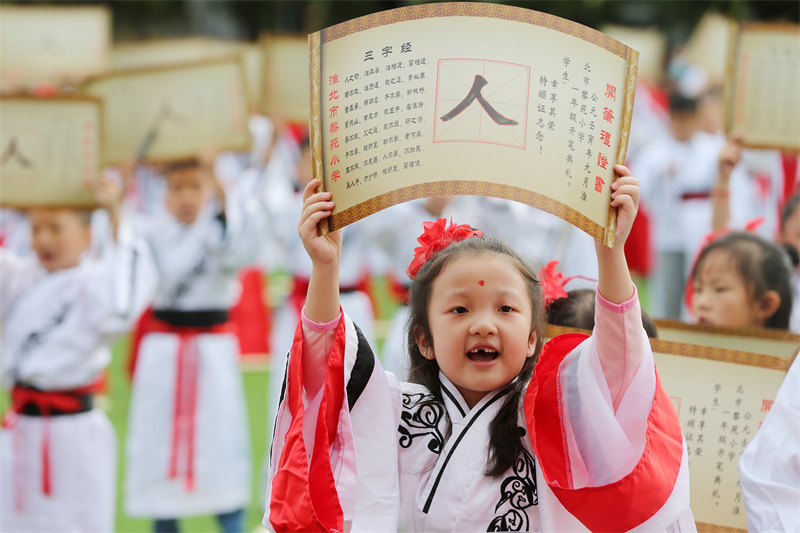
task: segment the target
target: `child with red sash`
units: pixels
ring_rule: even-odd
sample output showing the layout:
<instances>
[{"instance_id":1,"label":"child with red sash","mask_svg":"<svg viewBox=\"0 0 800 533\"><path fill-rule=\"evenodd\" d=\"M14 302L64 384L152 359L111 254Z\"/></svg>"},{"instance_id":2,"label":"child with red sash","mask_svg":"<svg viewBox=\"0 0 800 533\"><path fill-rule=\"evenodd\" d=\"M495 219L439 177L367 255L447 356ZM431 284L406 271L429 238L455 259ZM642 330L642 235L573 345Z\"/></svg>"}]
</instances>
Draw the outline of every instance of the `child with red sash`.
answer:
<instances>
[{"instance_id":1,"label":"child with red sash","mask_svg":"<svg viewBox=\"0 0 800 533\"><path fill-rule=\"evenodd\" d=\"M250 500L251 464L246 406L239 366L240 346L227 312L239 297L238 272L257 258L263 238L263 210L257 199L261 195L249 193L242 187L227 195L213 171L214 156L209 152L202 157L173 162L165 168L167 213L141 221L143 234L152 248L161 278L150 321L142 326L144 330L133 380L126 458L125 508L130 516L154 518L156 531L178 531L178 518L195 515L214 514L225 532L242 532L245 508Z\"/></svg>"},{"instance_id":2,"label":"child with red sash","mask_svg":"<svg viewBox=\"0 0 800 533\"><path fill-rule=\"evenodd\" d=\"M155 292L157 274L147 244L135 238L130 225L120 220L122 187L108 178L99 180L94 193L98 204L108 211L111 228L108 239L91 252L90 212L69 209L37 208L29 210L34 254L22 258L0 247L0 311L4 330L0 371L3 387L11 390L11 408L4 416L0 442L0 531L114 531L117 457L116 435L106 414L93 406L94 393L111 359L110 342L130 329Z\"/></svg>"},{"instance_id":3,"label":"child with red sash","mask_svg":"<svg viewBox=\"0 0 800 533\"><path fill-rule=\"evenodd\" d=\"M622 251L638 206L639 183L623 165L615 167L621 177L612 185L611 206L618 208L615 249L596 243L599 274L594 335L563 335L542 346L543 306L541 288L535 272L512 249L472 228L440 220L428 223L409 269L411 283L408 346L411 366L408 383L400 383L393 374L385 372L358 328L339 305L338 279L341 233L317 236L317 224L331 214L330 193L314 193L315 182L308 185L298 231L314 265L303 315L290 356L272 448L268 504L263 524L275 531L686 531L695 529L689 505L688 461L677 415L659 381L641 319L639 303Z\"/></svg>"}]
</instances>

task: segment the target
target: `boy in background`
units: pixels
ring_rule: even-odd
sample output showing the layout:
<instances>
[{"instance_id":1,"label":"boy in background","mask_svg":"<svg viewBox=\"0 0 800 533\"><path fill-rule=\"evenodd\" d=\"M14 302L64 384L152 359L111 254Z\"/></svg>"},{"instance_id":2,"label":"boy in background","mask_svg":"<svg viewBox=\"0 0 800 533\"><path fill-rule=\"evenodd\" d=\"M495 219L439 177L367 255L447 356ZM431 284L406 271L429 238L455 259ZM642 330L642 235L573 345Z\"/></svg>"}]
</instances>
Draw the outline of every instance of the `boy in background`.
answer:
<instances>
[{"instance_id":1,"label":"boy in background","mask_svg":"<svg viewBox=\"0 0 800 533\"><path fill-rule=\"evenodd\" d=\"M157 274L146 243L135 239L129 225L121 221L122 188L112 180L104 177L94 188L97 204L108 211L111 230L95 255L90 250L92 235L89 211L40 207L29 211L34 254L22 258L6 249L0 249L0 317L3 327L2 357L0 361L1 384L11 392L12 408L5 414L0 440L0 531L114 531L117 456L116 437L110 421L103 411L93 407L94 393L111 358L110 343L121 334L127 332L154 295Z\"/></svg>"},{"instance_id":2,"label":"boy in background","mask_svg":"<svg viewBox=\"0 0 800 533\"><path fill-rule=\"evenodd\" d=\"M201 156L171 163L164 169L167 211L142 221L143 232L152 249L161 278L151 318L142 325L144 331L134 372L127 444L126 509L131 516L153 518L156 532L177 531L179 517L208 514L216 515L222 529L228 533L243 531L244 511L250 500L251 463L245 400L239 366L240 349L233 325L229 320L228 310L237 301L240 289L237 279L239 270L256 260L263 237L263 208L255 200L260 194L246 194L250 187L237 187L233 194L226 194L213 169L215 154L208 151Z\"/></svg>"}]
</instances>

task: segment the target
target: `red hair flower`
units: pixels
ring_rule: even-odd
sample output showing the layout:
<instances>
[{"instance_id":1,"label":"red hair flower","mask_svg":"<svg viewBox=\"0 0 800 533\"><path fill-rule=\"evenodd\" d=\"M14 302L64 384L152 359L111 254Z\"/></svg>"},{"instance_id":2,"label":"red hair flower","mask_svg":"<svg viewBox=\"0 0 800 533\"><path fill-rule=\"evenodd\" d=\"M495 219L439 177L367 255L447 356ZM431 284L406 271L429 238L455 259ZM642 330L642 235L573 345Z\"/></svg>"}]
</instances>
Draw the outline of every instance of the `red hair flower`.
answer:
<instances>
[{"instance_id":1,"label":"red hair flower","mask_svg":"<svg viewBox=\"0 0 800 533\"><path fill-rule=\"evenodd\" d=\"M552 302L559 299L569 297L564 286L575 277L564 278L563 273L557 270L558 261L551 261L538 272L539 280L542 285L545 307L549 307Z\"/></svg>"},{"instance_id":2,"label":"red hair flower","mask_svg":"<svg viewBox=\"0 0 800 533\"><path fill-rule=\"evenodd\" d=\"M423 223L423 233L417 240L420 246L416 248L414 258L407 268L407 272L410 278L414 279L423 265L437 253L453 243L462 241L468 238L483 236L481 231L472 229L469 225L464 224L458 225L451 220L448 228L446 218L440 218L434 222L427 221Z\"/></svg>"},{"instance_id":3,"label":"red hair flower","mask_svg":"<svg viewBox=\"0 0 800 533\"><path fill-rule=\"evenodd\" d=\"M588 281L595 282L598 280L579 275L572 276L564 278L563 273L557 270L557 266L559 262L554 260L550 262L540 270L538 274L539 280L542 285L545 308L549 307L556 300L569 297L564 287L568 283L574 279L582 279Z\"/></svg>"}]
</instances>

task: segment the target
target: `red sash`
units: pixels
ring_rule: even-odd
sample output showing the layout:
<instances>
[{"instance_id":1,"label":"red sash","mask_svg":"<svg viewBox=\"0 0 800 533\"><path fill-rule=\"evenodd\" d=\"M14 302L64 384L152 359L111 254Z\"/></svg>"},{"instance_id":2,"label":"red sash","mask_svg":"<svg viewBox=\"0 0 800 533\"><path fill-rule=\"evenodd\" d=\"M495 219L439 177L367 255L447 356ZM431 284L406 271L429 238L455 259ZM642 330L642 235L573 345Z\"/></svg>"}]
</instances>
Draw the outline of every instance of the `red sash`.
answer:
<instances>
[{"instance_id":1,"label":"red sash","mask_svg":"<svg viewBox=\"0 0 800 533\"><path fill-rule=\"evenodd\" d=\"M42 460L42 493L48 495L52 494L50 439L49 419L54 411L66 414L72 413L76 414L84 411L84 403L80 397L93 394L100 388L100 381L76 389L46 391L19 386L13 386L11 393L12 405L3 417L2 427L6 429L14 429L18 421L18 416L25 406L32 405L37 407L42 416L42 442L41 446ZM21 464L18 458L21 451L20 432L14 431L14 468L15 506L18 511L23 511L22 492L21 488L22 480Z\"/></svg>"},{"instance_id":2,"label":"red sash","mask_svg":"<svg viewBox=\"0 0 800 533\"><path fill-rule=\"evenodd\" d=\"M176 362L176 375L170 461L168 471L169 478L174 479L179 478L180 462L184 462L183 469L185 487L186 491L192 491L195 485L194 466L198 371L199 363L199 352L196 337L201 334L212 334L235 333L234 325L230 322L202 328L192 327L173 326L156 318L153 314L147 314L141 328L147 333L167 333L177 335L179 340Z\"/></svg>"}]
</instances>

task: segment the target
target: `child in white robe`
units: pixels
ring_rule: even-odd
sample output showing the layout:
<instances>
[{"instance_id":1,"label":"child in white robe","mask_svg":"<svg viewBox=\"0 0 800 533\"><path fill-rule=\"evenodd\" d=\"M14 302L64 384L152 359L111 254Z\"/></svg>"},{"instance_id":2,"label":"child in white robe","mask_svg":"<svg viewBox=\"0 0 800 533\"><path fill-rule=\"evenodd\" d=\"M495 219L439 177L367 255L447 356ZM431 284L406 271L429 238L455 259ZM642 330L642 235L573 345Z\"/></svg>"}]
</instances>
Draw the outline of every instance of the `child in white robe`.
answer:
<instances>
[{"instance_id":1,"label":"child in white robe","mask_svg":"<svg viewBox=\"0 0 800 533\"><path fill-rule=\"evenodd\" d=\"M508 247L466 226L447 226L444 218L428 226L408 272L413 277L408 345L411 358L411 383L402 383L383 370L355 325L338 305L338 273L341 236L336 232L318 238L315 228L333 209L329 193L314 193L314 182L307 187L299 232L314 265L301 327L297 329L272 447L270 491L264 525L276 531L557 531L692 530L694 526L689 506L688 465L677 415L656 374L641 318L635 289L626 266L623 248L637 209L639 185L624 166L615 167L622 177L613 184L611 207L619 207L615 250L596 244L599 268L597 323L593 337L561 336L542 347L542 295L535 273Z\"/></svg>"},{"instance_id":2,"label":"child in white robe","mask_svg":"<svg viewBox=\"0 0 800 533\"><path fill-rule=\"evenodd\" d=\"M100 181L94 192L99 204L108 210L112 229L95 257L91 251L90 213L66 209L30 209L33 255L20 258L7 249L0 249L0 310L4 332L0 368L3 387L11 391L12 408L6 415L0 435L0 531L114 531L117 457L116 435L104 411L93 407L94 394L111 359L110 343L118 336L128 331L155 293L157 273L146 243L134 237L130 225L120 219L121 187L106 179Z\"/></svg>"},{"instance_id":3,"label":"child in white robe","mask_svg":"<svg viewBox=\"0 0 800 533\"><path fill-rule=\"evenodd\" d=\"M155 518L155 531L177 531L179 517L214 513L225 532L242 532L245 507L249 504L251 463L245 399L239 367L239 343L228 317L228 310L239 296L238 271L258 257L263 229L262 210L255 194L226 194L212 170L213 155L200 159L195 158L171 164L165 169L167 214L143 221L143 232L153 251L162 278L153 307L153 319L145 325L133 380L126 455L125 506L130 516Z\"/></svg>"}]
</instances>

